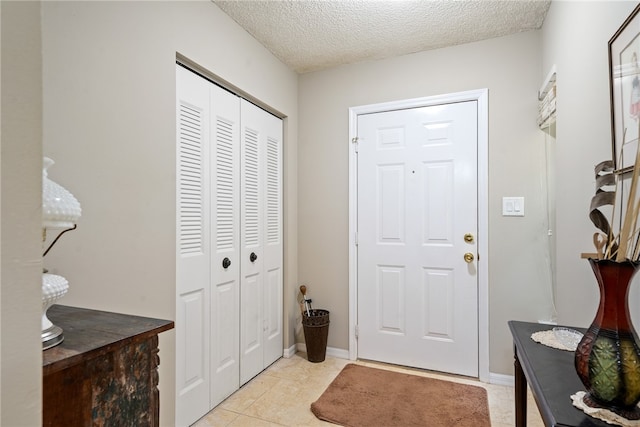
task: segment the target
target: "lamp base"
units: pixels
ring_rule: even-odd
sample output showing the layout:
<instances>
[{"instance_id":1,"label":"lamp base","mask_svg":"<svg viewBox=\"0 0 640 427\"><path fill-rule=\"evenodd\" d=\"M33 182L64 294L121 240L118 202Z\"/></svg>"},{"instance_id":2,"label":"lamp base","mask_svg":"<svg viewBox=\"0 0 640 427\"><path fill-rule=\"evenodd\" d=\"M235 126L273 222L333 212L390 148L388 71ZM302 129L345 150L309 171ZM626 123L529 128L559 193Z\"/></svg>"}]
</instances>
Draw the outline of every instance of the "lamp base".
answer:
<instances>
[{"instance_id":1,"label":"lamp base","mask_svg":"<svg viewBox=\"0 0 640 427\"><path fill-rule=\"evenodd\" d=\"M63 329L55 325L53 325L47 329L42 331L41 337L42 341L42 349L45 350L53 347L61 343L64 340Z\"/></svg>"},{"instance_id":2,"label":"lamp base","mask_svg":"<svg viewBox=\"0 0 640 427\"><path fill-rule=\"evenodd\" d=\"M63 341L63 329L53 324L47 317L47 309L68 292L68 282L64 277L46 273L42 275L42 289L43 293L42 302L42 328L41 337L43 345L43 351L59 344Z\"/></svg>"}]
</instances>

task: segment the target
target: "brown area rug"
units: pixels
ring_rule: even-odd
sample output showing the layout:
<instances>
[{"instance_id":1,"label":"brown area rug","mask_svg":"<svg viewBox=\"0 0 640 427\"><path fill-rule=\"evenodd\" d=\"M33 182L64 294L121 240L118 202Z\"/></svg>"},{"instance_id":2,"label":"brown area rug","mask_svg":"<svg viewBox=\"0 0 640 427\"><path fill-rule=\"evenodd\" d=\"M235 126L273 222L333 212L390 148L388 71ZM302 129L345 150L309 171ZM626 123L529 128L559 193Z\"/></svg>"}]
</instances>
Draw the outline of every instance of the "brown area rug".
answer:
<instances>
[{"instance_id":1,"label":"brown area rug","mask_svg":"<svg viewBox=\"0 0 640 427\"><path fill-rule=\"evenodd\" d=\"M319 419L348 427L394 426L403 427L413 426L430 427L491 427L486 390L480 387L378 369L348 363L318 400L311 404L311 410Z\"/></svg>"}]
</instances>

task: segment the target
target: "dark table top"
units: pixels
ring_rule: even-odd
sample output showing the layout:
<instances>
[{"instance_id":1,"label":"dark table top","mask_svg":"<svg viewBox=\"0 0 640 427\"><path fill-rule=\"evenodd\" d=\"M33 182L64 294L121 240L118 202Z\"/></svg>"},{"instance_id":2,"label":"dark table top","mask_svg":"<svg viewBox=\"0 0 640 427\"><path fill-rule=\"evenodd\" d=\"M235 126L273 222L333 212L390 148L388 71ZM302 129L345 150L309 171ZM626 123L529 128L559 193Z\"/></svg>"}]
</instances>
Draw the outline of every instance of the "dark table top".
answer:
<instances>
[{"instance_id":1,"label":"dark table top","mask_svg":"<svg viewBox=\"0 0 640 427\"><path fill-rule=\"evenodd\" d=\"M573 406L570 396L579 391L586 391L584 386L577 375L574 366L574 352L555 349L536 342L531 339L531 333L551 329L555 326L542 324L516 321L508 321L517 351L517 355L546 426L610 427L609 424L591 417ZM585 328L576 328L571 328L584 332Z\"/></svg>"},{"instance_id":2,"label":"dark table top","mask_svg":"<svg viewBox=\"0 0 640 427\"><path fill-rule=\"evenodd\" d=\"M47 375L94 357L104 354L129 344L138 342L174 327L173 321L129 315L60 305L53 305L47 312L48 318L56 325L63 329L64 339L62 343L43 352L43 374Z\"/></svg>"}]
</instances>

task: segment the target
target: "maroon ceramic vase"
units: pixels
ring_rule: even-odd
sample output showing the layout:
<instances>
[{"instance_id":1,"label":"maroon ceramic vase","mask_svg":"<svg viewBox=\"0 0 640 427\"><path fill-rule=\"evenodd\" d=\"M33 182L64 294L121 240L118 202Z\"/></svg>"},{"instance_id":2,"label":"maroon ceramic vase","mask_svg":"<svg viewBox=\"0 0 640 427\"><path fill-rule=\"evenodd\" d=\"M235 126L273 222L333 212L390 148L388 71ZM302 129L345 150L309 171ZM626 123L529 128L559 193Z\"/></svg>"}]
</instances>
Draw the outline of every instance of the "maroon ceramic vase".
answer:
<instances>
[{"instance_id":1,"label":"maroon ceramic vase","mask_svg":"<svg viewBox=\"0 0 640 427\"><path fill-rule=\"evenodd\" d=\"M587 391L584 401L588 406L606 408L628 419L640 419L640 411L637 405L640 400L640 351L637 334L632 325L628 305L628 294L631 281L640 267L640 262L588 259L596 277L600 292L600 300L595 318L580 342L575 352L575 369Z\"/></svg>"}]
</instances>

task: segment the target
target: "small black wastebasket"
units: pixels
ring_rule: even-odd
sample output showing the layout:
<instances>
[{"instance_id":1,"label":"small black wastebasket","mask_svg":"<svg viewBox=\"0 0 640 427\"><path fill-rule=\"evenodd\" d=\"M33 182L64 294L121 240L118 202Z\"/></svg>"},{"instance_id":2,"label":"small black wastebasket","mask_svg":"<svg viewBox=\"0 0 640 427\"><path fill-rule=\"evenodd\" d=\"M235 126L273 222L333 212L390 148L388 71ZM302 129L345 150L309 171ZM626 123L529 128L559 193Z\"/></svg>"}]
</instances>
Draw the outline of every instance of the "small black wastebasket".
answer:
<instances>
[{"instance_id":1,"label":"small black wastebasket","mask_svg":"<svg viewBox=\"0 0 640 427\"><path fill-rule=\"evenodd\" d=\"M325 358L329 325L329 311L320 309L309 310L309 316L304 310L302 321L306 345L308 361L316 363L323 362Z\"/></svg>"}]
</instances>

